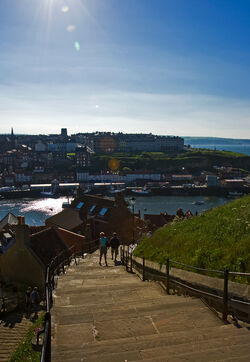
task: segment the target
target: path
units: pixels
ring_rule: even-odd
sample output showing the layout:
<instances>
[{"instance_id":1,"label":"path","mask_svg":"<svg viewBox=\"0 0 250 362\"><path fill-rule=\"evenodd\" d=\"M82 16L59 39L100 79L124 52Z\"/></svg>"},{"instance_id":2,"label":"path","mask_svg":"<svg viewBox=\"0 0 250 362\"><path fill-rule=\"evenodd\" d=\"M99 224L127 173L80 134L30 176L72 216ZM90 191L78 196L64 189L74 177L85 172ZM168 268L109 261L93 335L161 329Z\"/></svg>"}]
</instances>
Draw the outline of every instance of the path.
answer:
<instances>
[{"instance_id":1,"label":"path","mask_svg":"<svg viewBox=\"0 0 250 362\"><path fill-rule=\"evenodd\" d=\"M9 361L11 354L16 350L18 346L24 339L27 334L29 327L33 324L30 320L25 318L23 314L19 312L12 312L5 316L0 316L0 361L2 362Z\"/></svg>"},{"instance_id":2,"label":"path","mask_svg":"<svg viewBox=\"0 0 250 362\"><path fill-rule=\"evenodd\" d=\"M153 362L166 361L250 361L250 331L245 328L237 328L232 324L225 325L198 299L183 296L167 295L157 283L149 282L143 282L134 274L127 273L122 266L114 266L113 262L109 259L109 267L99 267L98 262L98 252L85 258L78 266L72 266L68 269L67 274L59 277L58 284L54 297L54 306L52 310L53 333L52 348L52 361L106 362L143 361Z\"/></svg>"}]
</instances>

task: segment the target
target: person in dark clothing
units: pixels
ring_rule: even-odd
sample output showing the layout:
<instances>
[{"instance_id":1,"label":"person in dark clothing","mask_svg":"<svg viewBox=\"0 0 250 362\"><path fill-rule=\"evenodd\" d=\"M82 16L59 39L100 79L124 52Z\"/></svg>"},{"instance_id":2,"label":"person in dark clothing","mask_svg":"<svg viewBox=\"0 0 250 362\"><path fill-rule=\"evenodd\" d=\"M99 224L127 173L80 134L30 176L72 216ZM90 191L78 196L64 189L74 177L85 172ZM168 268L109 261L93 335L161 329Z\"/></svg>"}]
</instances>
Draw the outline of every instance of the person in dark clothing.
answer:
<instances>
[{"instance_id":1,"label":"person in dark clothing","mask_svg":"<svg viewBox=\"0 0 250 362\"><path fill-rule=\"evenodd\" d=\"M114 231L113 236L110 240L111 252L112 259L113 261L113 257L114 259L115 264L117 260L118 250L120 243L120 242L117 236L116 231L115 233Z\"/></svg>"},{"instance_id":2,"label":"person in dark clothing","mask_svg":"<svg viewBox=\"0 0 250 362\"><path fill-rule=\"evenodd\" d=\"M26 312L27 316L29 316L31 311L32 305L31 296L32 288L30 287L28 287L25 293L26 307Z\"/></svg>"},{"instance_id":3,"label":"person in dark clothing","mask_svg":"<svg viewBox=\"0 0 250 362\"><path fill-rule=\"evenodd\" d=\"M38 312L40 304L40 296L38 290L38 288L36 287L34 287L33 291L32 291L30 296L31 296L32 307L34 314L35 312L34 318L37 318L38 314Z\"/></svg>"}]
</instances>

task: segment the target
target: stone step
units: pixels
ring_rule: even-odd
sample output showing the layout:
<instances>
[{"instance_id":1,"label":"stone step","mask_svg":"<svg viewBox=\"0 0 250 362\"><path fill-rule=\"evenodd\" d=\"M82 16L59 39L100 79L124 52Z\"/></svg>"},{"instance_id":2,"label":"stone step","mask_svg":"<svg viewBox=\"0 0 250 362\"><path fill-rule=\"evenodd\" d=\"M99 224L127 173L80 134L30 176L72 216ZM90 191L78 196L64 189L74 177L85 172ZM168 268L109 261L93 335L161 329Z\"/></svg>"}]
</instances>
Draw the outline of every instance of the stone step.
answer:
<instances>
[{"instance_id":1,"label":"stone step","mask_svg":"<svg viewBox=\"0 0 250 362\"><path fill-rule=\"evenodd\" d=\"M141 312L159 309L166 310L170 311L175 309L184 308L197 305L204 307L204 304L198 299L185 298L181 298L177 296L160 296L159 298L155 298L151 299L150 296L147 300L135 299L132 303L128 304L126 300L121 302L121 300L115 301L112 297L105 302L96 304L95 301L92 301L92 297L90 297L90 303L78 306L79 309L83 310L87 310L91 312L102 310L104 313L110 311L110 308L117 310L122 310L126 309L135 310ZM75 308L75 305L69 304L63 305L63 299L66 298L56 296L54 299L53 313L61 312L65 312L70 313L70 309ZM79 297L81 303L81 294ZM58 299L61 299L60 304Z\"/></svg>"},{"instance_id":2,"label":"stone step","mask_svg":"<svg viewBox=\"0 0 250 362\"><path fill-rule=\"evenodd\" d=\"M58 361L62 360L66 362L70 361L72 362L76 361L97 362L109 362L140 361L156 362L165 361L177 362L182 361L195 361L199 362L208 361L220 361L226 358L240 358L242 355L250 357L250 350L249 341L248 338L241 343L228 346L227 343L219 347L211 345L205 342L200 344L195 343L191 344L181 345L182 349L179 349L180 346L173 348L169 348L145 350L140 350L111 353L102 353L92 354L86 353L83 349L80 354L73 351L67 355L54 356L53 361ZM151 358L146 358L152 354ZM211 341L215 343L215 340Z\"/></svg>"},{"instance_id":3,"label":"stone step","mask_svg":"<svg viewBox=\"0 0 250 362\"><path fill-rule=\"evenodd\" d=\"M250 337L249 333L244 335L240 334L241 335L235 335L231 336L225 335L224 337L207 339L204 341L199 341L195 340L185 344L179 343L178 348L174 345L164 347L156 348L141 350L140 353L143 359L151 359L155 356L163 357L171 355L172 357L177 356L183 354L204 352L205 351L213 351L217 348L222 349L227 349L228 346L241 346L249 345ZM250 354L250 347L249 352Z\"/></svg>"},{"instance_id":4,"label":"stone step","mask_svg":"<svg viewBox=\"0 0 250 362\"><path fill-rule=\"evenodd\" d=\"M191 329L202 328L206 328L214 326L219 326L220 322L217 317L210 312L208 312L206 308L192 309L173 314L162 313L162 314L138 316L134 318L129 315L118 317L120 318L112 319L112 312L109 319L99 319L92 321L88 315L78 318L87 318L80 324L76 315L74 324L61 325L61 324L54 323L55 338L55 342L59 344L63 342L75 346L84 342L93 342L94 336L99 340L107 340L124 338L148 335L174 331L190 331ZM70 323L70 318L68 318L66 322Z\"/></svg>"},{"instance_id":5,"label":"stone step","mask_svg":"<svg viewBox=\"0 0 250 362\"><path fill-rule=\"evenodd\" d=\"M89 285L89 282L85 282L77 279L69 283L65 283L62 287L58 287L54 293L54 294L58 296L63 295L69 295L67 294L73 295L77 294L84 289L84 293L87 294L97 293L101 295L107 293L107 291L111 290L114 292L124 291L124 287L128 286L132 289L139 291L145 289L149 289L148 284L140 282L132 283L128 282L125 278L122 283L120 279L116 284L112 278L109 283L105 279L105 286L103 283L99 283L98 290L96 290L97 284ZM150 290L158 290L159 287L156 285L150 284ZM161 288L159 291L159 295L167 295Z\"/></svg>"},{"instance_id":6,"label":"stone step","mask_svg":"<svg viewBox=\"0 0 250 362\"><path fill-rule=\"evenodd\" d=\"M52 361L63 361L67 362L78 361L88 362L151 361L202 361L217 360L247 356L249 351L250 332L245 328L238 329L232 325L224 325L200 300L188 297L167 295L157 282L143 282L134 274L127 274L124 267L115 266L109 258L108 262L109 267L99 267L98 262L98 251L76 266L71 265L66 274L59 277L58 286L54 296L54 305L52 311L53 334L52 347ZM242 353L236 353L237 347ZM227 351L223 356L222 351Z\"/></svg>"},{"instance_id":7,"label":"stone step","mask_svg":"<svg viewBox=\"0 0 250 362\"><path fill-rule=\"evenodd\" d=\"M4 315L0 321L0 361L9 361L11 354L16 350L18 346L24 339L27 334L28 330L32 324L32 322L24 317L23 314L14 312L7 315Z\"/></svg>"},{"instance_id":8,"label":"stone step","mask_svg":"<svg viewBox=\"0 0 250 362\"><path fill-rule=\"evenodd\" d=\"M231 341L234 343L240 341L242 339L249 341L250 336L250 332L243 328L239 331L235 328L222 328L220 329L213 327L214 328L197 330L190 334L190 331L166 333L164 334L157 334L131 338L126 338L100 341L85 344L82 348L72 348L72 345L59 345L53 347L53 353L62 357L66 357L73 352L77 355L81 355L83 353L89 355L102 355L106 353L117 353L137 350L146 352L161 355L161 350L165 356L165 349L171 349L179 351L184 349L185 351L191 345L199 345L204 344L205 348L208 342L211 345L218 343L219 346L226 343L227 344Z\"/></svg>"},{"instance_id":9,"label":"stone step","mask_svg":"<svg viewBox=\"0 0 250 362\"><path fill-rule=\"evenodd\" d=\"M58 307L53 310L53 319L54 323L58 323L63 325L79 323L84 322L94 322L94 320L100 321L103 320L112 320L124 318L134 318L147 315L162 315L169 314L173 315L181 311L184 307L186 311L190 311L193 313L198 310L207 309L201 301L197 300L192 300L189 302L185 302L185 299L181 304L181 302L169 304L165 303L144 303L141 305L139 304L136 306L127 307L127 304L124 304L114 307L110 305L104 307L102 306L92 306L87 309L86 307L80 307L76 309L74 306L62 307Z\"/></svg>"},{"instance_id":10,"label":"stone step","mask_svg":"<svg viewBox=\"0 0 250 362\"><path fill-rule=\"evenodd\" d=\"M249 344L239 344L232 346L224 346L220 348L209 349L202 351L181 354L174 356L173 355L169 356L160 357L156 355L150 359L141 359L143 358L138 359L130 360L131 362L135 362L143 360L149 362L180 362L187 361L198 362L227 361L250 361L250 348ZM104 360L99 359L100 362L104 362ZM91 362L87 358L86 362ZM96 362L98 361L96 358ZM71 360L74 361L74 359Z\"/></svg>"}]
</instances>

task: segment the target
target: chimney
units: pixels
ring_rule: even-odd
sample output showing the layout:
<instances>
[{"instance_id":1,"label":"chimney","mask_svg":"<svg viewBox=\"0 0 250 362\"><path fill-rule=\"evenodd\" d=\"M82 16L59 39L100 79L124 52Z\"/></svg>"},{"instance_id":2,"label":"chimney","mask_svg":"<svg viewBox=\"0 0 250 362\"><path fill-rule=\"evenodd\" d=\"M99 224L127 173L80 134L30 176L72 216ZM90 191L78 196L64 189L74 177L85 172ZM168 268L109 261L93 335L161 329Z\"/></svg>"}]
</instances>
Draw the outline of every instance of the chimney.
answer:
<instances>
[{"instance_id":1,"label":"chimney","mask_svg":"<svg viewBox=\"0 0 250 362\"><path fill-rule=\"evenodd\" d=\"M15 239L16 247L17 247L19 251L26 249L26 245L29 241L29 237L30 233L29 227L25 224L25 217L23 216L18 216L18 223L15 228Z\"/></svg>"},{"instance_id":2,"label":"chimney","mask_svg":"<svg viewBox=\"0 0 250 362\"><path fill-rule=\"evenodd\" d=\"M17 217L18 221L18 225L25 225L25 217L23 216L19 216Z\"/></svg>"}]
</instances>

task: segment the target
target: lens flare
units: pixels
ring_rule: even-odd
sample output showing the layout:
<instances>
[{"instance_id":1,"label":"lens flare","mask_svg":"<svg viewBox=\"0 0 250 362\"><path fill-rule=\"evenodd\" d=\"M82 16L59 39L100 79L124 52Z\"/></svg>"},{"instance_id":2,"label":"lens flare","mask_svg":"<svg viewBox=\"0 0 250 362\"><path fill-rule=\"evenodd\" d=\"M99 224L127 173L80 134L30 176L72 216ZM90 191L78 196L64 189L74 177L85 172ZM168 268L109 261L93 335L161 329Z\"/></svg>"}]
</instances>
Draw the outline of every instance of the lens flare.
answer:
<instances>
[{"instance_id":1,"label":"lens flare","mask_svg":"<svg viewBox=\"0 0 250 362\"><path fill-rule=\"evenodd\" d=\"M72 32L77 28L73 25L70 25L69 26L68 25L66 29L68 32Z\"/></svg>"},{"instance_id":2,"label":"lens flare","mask_svg":"<svg viewBox=\"0 0 250 362\"><path fill-rule=\"evenodd\" d=\"M63 6L61 9L61 11L65 13L69 11L69 7L67 6Z\"/></svg>"},{"instance_id":3,"label":"lens flare","mask_svg":"<svg viewBox=\"0 0 250 362\"><path fill-rule=\"evenodd\" d=\"M108 162L108 166L110 170L114 171L118 170L120 165L120 161L114 158L112 160L111 158Z\"/></svg>"},{"instance_id":4,"label":"lens flare","mask_svg":"<svg viewBox=\"0 0 250 362\"><path fill-rule=\"evenodd\" d=\"M80 46L79 42L75 41L74 44L76 51L80 51Z\"/></svg>"}]
</instances>

